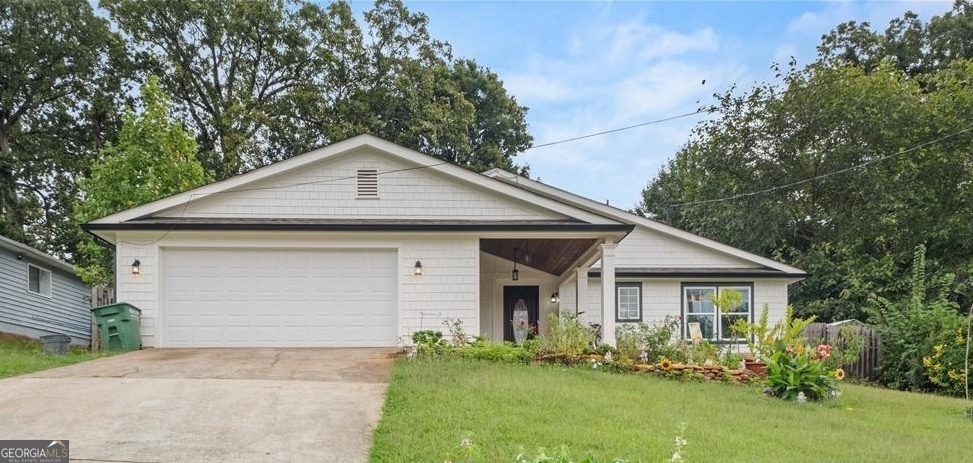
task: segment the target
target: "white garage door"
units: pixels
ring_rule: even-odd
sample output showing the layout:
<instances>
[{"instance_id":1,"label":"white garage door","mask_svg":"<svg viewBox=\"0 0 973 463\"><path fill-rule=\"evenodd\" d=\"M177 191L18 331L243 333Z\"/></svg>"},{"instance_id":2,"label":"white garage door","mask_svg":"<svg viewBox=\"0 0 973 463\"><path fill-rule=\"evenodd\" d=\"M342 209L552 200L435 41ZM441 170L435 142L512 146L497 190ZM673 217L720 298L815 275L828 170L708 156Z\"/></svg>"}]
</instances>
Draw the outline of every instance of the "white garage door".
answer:
<instances>
[{"instance_id":1,"label":"white garage door","mask_svg":"<svg viewBox=\"0 0 973 463\"><path fill-rule=\"evenodd\" d=\"M162 315L163 347L321 346L334 347L350 346L373 347L394 346L396 342L396 255L394 251L335 251L256 249L165 249L162 258L163 300Z\"/></svg>"}]
</instances>

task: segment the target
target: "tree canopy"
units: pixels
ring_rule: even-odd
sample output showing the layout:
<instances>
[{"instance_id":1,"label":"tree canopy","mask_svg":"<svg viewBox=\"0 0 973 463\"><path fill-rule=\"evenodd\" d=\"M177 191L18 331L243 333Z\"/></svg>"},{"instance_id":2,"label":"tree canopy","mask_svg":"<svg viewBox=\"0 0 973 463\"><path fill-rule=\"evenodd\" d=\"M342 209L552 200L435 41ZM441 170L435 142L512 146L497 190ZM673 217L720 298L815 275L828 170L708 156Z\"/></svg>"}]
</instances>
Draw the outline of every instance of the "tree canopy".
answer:
<instances>
[{"instance_id":1,"label":"tree canopy","mask_svg":"<svg viewBox=\"0 0 973 463\"><path fill-rule=\"evenodd\" d=\"M356 21L348 4L340 1L323 6L299 0L264 2L169 0L102 0L102 4L133 47L141 70L161 75L163 88L175 98L177 111L194 132L200 145L199 160L220 179L362 133L369 133L472 169L498 167L514 170L513 156L530 145L523 108L504 90L498 77L470 60L453 60L448 43L430 37L426 15L409 11L399 0L380 0L364 14L363 23Z\"/></svg>"},{"instance_id":2,"label":"tree canopy","mask_svg":"<svg viewBox=\"0 0 973 463\"><path fill-rule=\"evenodd\" d=\"M367 132L475 171L496 167L518 172L515 156L532 144L525 119L527 109L516 102L496 74L472 60L454 58L449 44L430 35L427 16L410 10L400 0L379 0L359 18L344 0L324 4L303 0L240 1L236 0L102 0L96 9L85 0L45 1L0 0L0 233L73 261L83 238L75 217L95 217L72 210L79 195L78 179L88 175L106 141L122 142L118 130L124 106L132 104L133 90L155 74L161 92L171 96L173 120L186 129L197 145L192 155L218 180Z\"/></svg>"},{"instance_id":3,"label":"tree canopy","mask_svg":"<svg viewBox=\"0 0 973 463\"><path fill-rule=\"evenodd\" d=\"M141 90L141 100L144 108L139 115L131 109L124 114L122 126L115 142L110 142L100 151L98 161L91 170L90 175L80 181L83 198L76 207L78 221L83 223L206 184L208 177L196 157L197 145L192 136L184 130L181 124L170 117L170 105L168 97L160 88L158 78L152 76ZM79 273L85 281L91 284L109 283L112 276L110 255L104 247L89 237L80 246Z\"/></svg>"},{"instance_id":4,"label":"tree canopy","mask_svg":"<svg viewBox=\"0 0 973 463\"><path fill-rule=\"evenodd\" d=\"M740 93L718 94L717 118L699 124L692 138L645 188L640 210L665 222L756 253L773 256L809 271L813 275L792 290L792 300L804 315L817 315L824 319L867 318L866 304L877 296L893 300L907 293L905 282L916 246L925 245L929 273L954 275L962 282L973 259L973 127L973 56L970 49L948 38L973 29L973 18L966 3L958 3L951 12L922 25L911 13L892 21L885 35L872 31L867 24L844 23L823 38L818 62L784 72L781 82L769 82ZM954 288L950 296L954 302L965 302L969 298ZM904 43L920 44L909 49Z\"/></svg>"},{"instance_id":5,"label":"tree canopy","mask_svg":"<svg viewBox=\"0 0 973 463\"><path fill-rule=\"evenodd\" d=\"M112 136L115 127L121 80L126 68L119 38L110 29L108 21L97 16L86 0L67 0L58 2L0 1L0 233L61 255L70 254L77 239L77 229L72 220L77 174L83 170L99 147Z\"/></svg>"}]
</instances>

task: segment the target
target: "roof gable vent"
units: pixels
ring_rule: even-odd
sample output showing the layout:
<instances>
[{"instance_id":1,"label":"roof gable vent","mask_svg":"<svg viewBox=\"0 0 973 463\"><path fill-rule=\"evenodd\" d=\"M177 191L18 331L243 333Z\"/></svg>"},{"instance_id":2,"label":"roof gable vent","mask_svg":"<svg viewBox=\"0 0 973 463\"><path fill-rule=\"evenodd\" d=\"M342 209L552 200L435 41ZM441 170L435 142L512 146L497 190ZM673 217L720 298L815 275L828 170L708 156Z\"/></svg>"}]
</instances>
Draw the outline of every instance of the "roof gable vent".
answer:
<instances>
[{"instance_id":1,"label":"roof gable vent","mask_svg":"<svg viewBox=\"0 0 973 463\"><path fill-rule=\"evenodd\" d=\"M378 173L376 169L357 169L357 198L378 198Z\"/></svg>"}]
</instances>

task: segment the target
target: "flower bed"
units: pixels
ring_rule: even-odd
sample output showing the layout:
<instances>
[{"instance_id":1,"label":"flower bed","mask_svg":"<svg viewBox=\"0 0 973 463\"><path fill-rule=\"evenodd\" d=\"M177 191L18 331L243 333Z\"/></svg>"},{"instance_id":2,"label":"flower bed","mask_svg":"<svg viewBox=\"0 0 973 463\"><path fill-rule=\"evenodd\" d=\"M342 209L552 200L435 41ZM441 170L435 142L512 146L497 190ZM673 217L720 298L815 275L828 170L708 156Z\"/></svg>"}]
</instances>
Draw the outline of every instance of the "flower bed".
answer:
<instances>
[{"instance_id":1,"label":"flower bed","mask_svg":"<svg viewBox=\"0 0 973 463\"><path fill-rule=\"evenodd\" d=\"M762 378L755 373L746 369L732 369L722 365L712 364L689 364L674 362L664 358L656 363L631 363L623 360L615 361L612 357L593 354L577 356L569 356L554 354L545 354L534 357L533 363L538 364L572 365L589 364L593 368L611 370L641 374L653 374L657 376L683 380L713 381L743 384L750 384L758 381Z\"/></svg>"}]
</instances>

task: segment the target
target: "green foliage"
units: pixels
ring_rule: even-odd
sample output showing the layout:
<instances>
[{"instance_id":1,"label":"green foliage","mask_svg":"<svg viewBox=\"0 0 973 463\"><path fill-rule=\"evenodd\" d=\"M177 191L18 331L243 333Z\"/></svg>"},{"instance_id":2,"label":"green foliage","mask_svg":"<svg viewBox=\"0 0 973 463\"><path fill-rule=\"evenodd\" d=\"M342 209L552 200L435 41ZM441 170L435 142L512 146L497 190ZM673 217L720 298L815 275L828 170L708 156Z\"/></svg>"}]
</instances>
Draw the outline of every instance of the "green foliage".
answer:
<instances>
[{"instance_id":1,"label":"green foliage","mask_svg":"<svg viewBox=\"0 0 973 463\"><path fill-rule=\"evenodd\" d=\"M680 327L680 322L678 318L673 316L668 316L663 320L651 324L639 323L624 323L616 326L616 342L618 354L625 358L636 360L643 360L649 363L654 363L663 357L672 357L676 348L672 342ZM643 350L645 354L643 359Z\"/></svg>"},{"instance_id":2,"label":"green foliage","mask_svg":"<svg viewBox=\"0 0 973 463\"><path fill-rule=\"evenodd\" d=\"M806 318L795 317L793 306L788 306L785 310L785 316L773 325L769 325L769 307L765 304L760 316L756 322L749 322L745 320L739 319L732 325L732 330L746 340L750 354L756 358L762 360L769 359L777 350L777 341L781 341L786 345L796 345L803 342L802 333L815 320L814 316Z\"/></svg>"},{"instance_id":3,"label":"green foliage","mask_svg":"<svg viewBox=\"0 0 973 463\"><path fill-rule=\"evenodd\" d=\"M946 332L941 333L933 343L932 353L923 357L922 361L929 381L937 388L937 392L955 396L963 396L967 389L969 382L966 363L967 334L962 326L952 333Z\"/></svg>"},{"instance_id":4,"label":"green foliage","mask_svg":"<svg viewBox=\"0 0 973 463\"><path fill-rule=\"evenodd\" d=\"M932 391L936 386L930 380L922 358L933 355L935 345L943 340L944 336L954 335L962 324L955 305L947 299L950 276L944 278L926 273L926 253L924 245L915 249L911 277L907 280L908 296L893 301L881 296L875 296L870 302L871 321L878 326L882 341L882 352L877 381L889 387L909 390Z\"/></svg>"},{"instance_id":5,"label":"green foliage","mask_svg":"<svg viewBox=\"0 0 973 463\"><path fill-rule=\"evenodd\" d=\"M938 140L967 128L973 114L972 48L973 8L963 0L950 11L923 24L911 13L892 21L885 33L872 31L868 24L846 23L824 38L819 61L803 68L780 69L777 80L720 95L714 109L720 116L700 123L688 143L645 189L639 211L676 226L762 255L771 256L811 272L811 276L790 293L800 315L816 315L824 321L867 318L866 308L874 295L894 301L907 296L908 269L914 247L927 244L930 274L966 276L973 252L973 188L973 165L967 162L973 131ZM948 298L963 305L973 296L954 293Z\"/></svg>"},{"instance_id":6,"label":"green foliage","mask_svg":"<svg viewBox=\"0 0 973 463\"><path fill-rule=\"evenodd\" d=\"M78 193L75 179L86 171L97 150L116 130L117 105L122 96L119 81L127 72L121 42L106 20L94 13L91 2L83 0L44 1L8 1L0 2L0 111L0 234L25 243L56 255L71 259L80 231L73 221L73 206Z\"/></svg>"},{"instance_id":7,"label":"green foliage","mask_svg":"<svg viewBox=\"0 0 973 463\"><path fill-rule=\"evenodd\" d=\"M484 340L480 340L467 345L458 347L455 351L456 355L465 358L480 360L509 363L518 363L527 364L533 357L533 352L526 347L507 342L499 343L494 343Z\"/></svg>"},{"instance_id":8,"label":"green foliage","mask_svg":"<svg viewBox=\"0 0 973 463\"><path fill-rule=\"evenodd\" d=\"M767 373L766 384L773 392L774 396L787 400L796 400L802 392L807 400L815 401L824 399L829 397L829 392L837 388L837 382L823 362L814 357L815 351L800 345L795 349L781 340L777 340L775 351L767 361Z\"/></svg>"},{"instance_id":9,"label":"green foliage","mask_svg":"<svg viewBox=\"0 0 973 463\"><path fill-rule=\"evenodd\" d=\"M162 86L176 98L178 112L200 141L200 160L220 179L366 132L477 171L493 167L515 170L512 158L531 143L525 120L526 109L507 93L497 75L469 60L453 60L449 44L430 36L428 16L410 10L400 0L379 0L357 20L348 2L338 1L324 5L304 0L261 2L175 0L171 1L103 0L102 5L139 54L141 69L164 76Z\"/></svg>"},{"instance_id":10,"label":"green foliage","mask_svg":"<svg viewBox=\"0 0 973 463\"><path fill-rule=\"evenodd\" d=\"M552 313L549 317L548 332L541 337L538 352L542 353L569 356L579 356L591 346L595 338L591 329L587 326L578 317L567 314Z\"/></svg>"},{"instance_id":11,"label":"green foliage","mask_svg":"<svg viewBox=\"0 0 973 463\"><path fill-rule=\"evenodd\" d=\"M443 336L442 332L433 330L421 330L413 333L411 337L413 345L419 357L430 357L442 355L450 350L452 346Z\"/></svg>"},{"instance_id":12,"label":"green foliage","mask_svg":"<svg viewBox=\"0 0 973 463\"><path fill-rule=\"evenodd\" d=\"M180 124L170 118L168 97L160 90L157 78L151 77L142 88L141 96L144 109L138 116L131 110L124 115L117 141L106 145L100 152L101 160L91 168L91 174L80 182L84 197L76 207L78 221L83 223L202 185L208 181L208 177L195 157L196 143ZM79 274L87 284L106 284L112 280L112 260L109 252L88 236L79 249Z\"/></svg>"}]
</instances>

